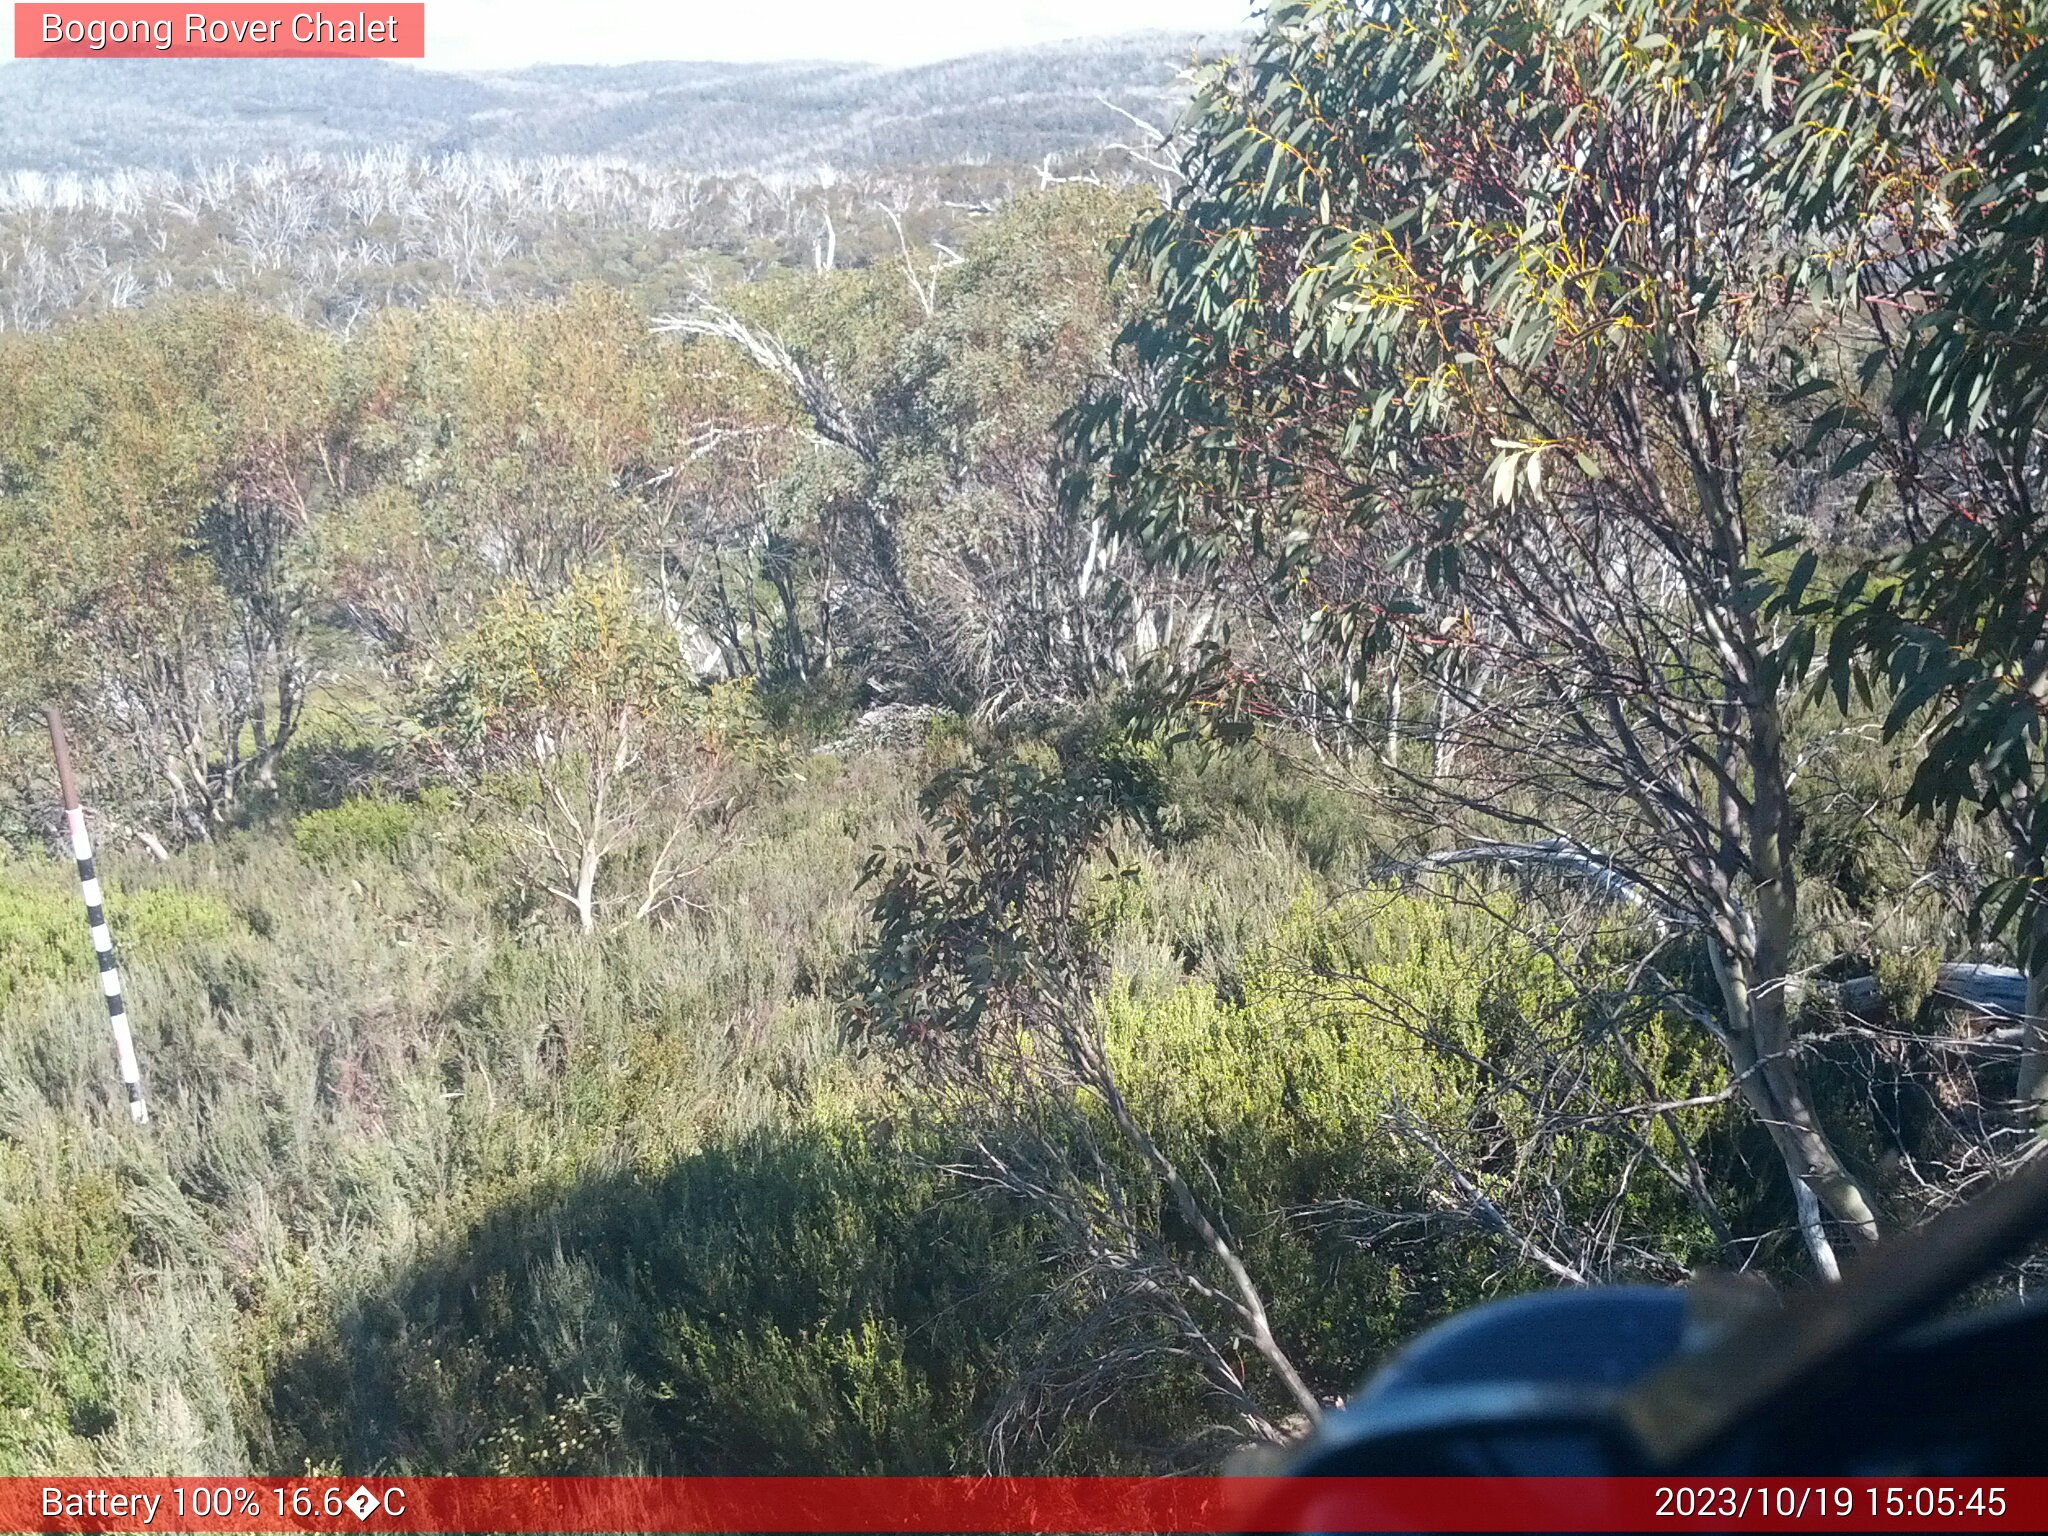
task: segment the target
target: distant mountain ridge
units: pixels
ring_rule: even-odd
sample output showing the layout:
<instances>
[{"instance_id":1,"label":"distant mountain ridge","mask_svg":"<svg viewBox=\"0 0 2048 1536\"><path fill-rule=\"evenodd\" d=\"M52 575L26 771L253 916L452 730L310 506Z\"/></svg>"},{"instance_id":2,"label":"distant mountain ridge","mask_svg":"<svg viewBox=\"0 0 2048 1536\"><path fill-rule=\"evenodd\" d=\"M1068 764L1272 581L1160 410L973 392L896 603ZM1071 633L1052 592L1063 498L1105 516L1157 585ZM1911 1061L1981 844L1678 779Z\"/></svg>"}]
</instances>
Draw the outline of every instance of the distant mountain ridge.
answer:
<instances>
[{"instance_id":1,"label":"distant mountain ridge","mask_svg":"<svg viewBox=\"0 0 2048 1536\"><path fill-rule=\"evenodd\" d=\"M611 156L705 171L772 171L981 160L1033 161L1110 142L1131 131L1105 100L1165 127L1185 99L1185 68L1236 43L1234 35L1146 33L978 55L908 68L836 63L646 63L614 67L544 66L514 72L442 73L375 61L35 60L0 64L0 168L94 173L132 167L185 171L223 161L312 152L340 154L390 146L426 153Z\"/></svg>"}]
</instances>

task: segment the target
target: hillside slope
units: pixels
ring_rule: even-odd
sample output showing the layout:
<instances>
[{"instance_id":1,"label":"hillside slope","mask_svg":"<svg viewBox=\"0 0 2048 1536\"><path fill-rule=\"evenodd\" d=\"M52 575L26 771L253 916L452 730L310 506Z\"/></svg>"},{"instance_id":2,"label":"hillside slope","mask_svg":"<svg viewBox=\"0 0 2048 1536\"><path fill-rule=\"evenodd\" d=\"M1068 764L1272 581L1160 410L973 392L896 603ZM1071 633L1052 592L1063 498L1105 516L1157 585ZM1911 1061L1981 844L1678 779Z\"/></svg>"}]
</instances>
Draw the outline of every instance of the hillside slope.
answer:
<instances>
[{"instance_id":1,"label":"hillside slope","mask_svg":"<svg viewBox=\"0 0 2048 1536\"><path fill-rule=\"evenodd\" d=\"M609 68L557 67L479 74L428 71L373 61L16 61L0 66L0 170L101 171L125 166L185 170L215 162L312 151L338 154L390 145L427 153L612 155L706 171L847 168L977 159L1032 160L1113 140L1128 127L1103 99L1154 121L1172 117L1184 92L1178 77L1193 59L1230 43L1189 33L1152 33L981 55L910 68L831 63L744 64L656 63Z\"/></svg>"}]
</instances>

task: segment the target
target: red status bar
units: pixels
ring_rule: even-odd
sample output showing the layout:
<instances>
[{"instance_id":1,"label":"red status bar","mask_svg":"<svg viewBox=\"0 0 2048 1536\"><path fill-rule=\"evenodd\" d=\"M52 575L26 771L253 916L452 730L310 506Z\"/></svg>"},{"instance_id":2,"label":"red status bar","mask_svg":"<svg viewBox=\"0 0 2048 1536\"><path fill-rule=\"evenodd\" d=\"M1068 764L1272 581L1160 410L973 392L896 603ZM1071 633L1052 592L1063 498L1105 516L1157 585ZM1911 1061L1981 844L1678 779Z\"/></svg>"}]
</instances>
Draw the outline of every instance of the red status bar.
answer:
<instances>
[{"instance_id":1,"label":"red status bar","mask_svg":"<svg viewBox=\"0 0 2048 1536\"><path fill-rule=\"evenodd\" d=\"M2048 1529L2048 1478L1983 1479L1337 1478L416 1478L367 1476L347 1479L0 1478L0 1532L642 1532L1199 1533L1242 1531L1407 1532L1601 1532L1673 1530L2036 1531Z\"/></svg>"},{"instance_id":2,"label":"red status bar","mask_svg":"<svg viewBox=\"0 0 2048 1536\"><path fill-rule=\"evenodd\" d=\"M264 58L323 57L423 58L425 54L425 5L421 3L377 3L363 5L240 3L207 5L15 3L14 10L14 51L17 58Z\"/></svg>"}]
</instances>

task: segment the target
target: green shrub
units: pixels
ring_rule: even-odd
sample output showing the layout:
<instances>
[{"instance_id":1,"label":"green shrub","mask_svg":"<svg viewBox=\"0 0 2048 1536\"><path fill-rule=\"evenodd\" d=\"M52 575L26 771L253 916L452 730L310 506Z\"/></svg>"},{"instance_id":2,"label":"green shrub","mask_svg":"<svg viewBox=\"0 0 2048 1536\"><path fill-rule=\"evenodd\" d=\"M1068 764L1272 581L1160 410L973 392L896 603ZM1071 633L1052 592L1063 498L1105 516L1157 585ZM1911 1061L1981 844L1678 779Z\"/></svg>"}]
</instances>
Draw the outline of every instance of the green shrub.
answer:
<instances>
[{"instance_id":1,"label":"green shrub","mask_svg":"<svg viewBox=\"0 0 2048 1536\"><path fill-rule=\"evenodd\" d=\"M1435 1155L1395 1128L1403 1112L1423 1119L1448 1154L1509 1210L1524 1172L1503 1159L1504 1143L1541 1148L1543 1199L1557 1198L1589 1228L1616 1210L1616 1190L1630 1188L1622 1219L1658 1249L1711 1260L1712 1238L1682 1195L1655 1178L1630 1178L1628 1146L1598 1130L1534 1136L1535 1109L1507 1085L1541 1080L1535 1064L1545 1059L1575 1062L1571 1079L1611 1104L1639 1103L1647 1091L1600 1035L1598 953L1575 975L1505 923L1468 902L1382 889L1328 904L1305 892L1272 935L1240 960L1241 1001L1224 1001L1210 984L1193 981L1162 997L1119 987L1106 1002L1109 1044L1127 1100L1185 1170L1198 1170L1267 1292L1278 1333L1324 1390L1348 1392L1383 1356L1430 1322L1497 1289L1552 1283L1475 1223L1444 1219L1460 1202L1430 1195L1443 1179ZM1725 1080L1715 1053L1653 1015L1630 1023L1628 1045L1659 1094L1676 1100L1713 1091ZM1726 1111L1704 1106L1673 1118L1702 1140L1726 1118ZM1367 1236L1375 1221L1424 1233L1391 1244ZM1648 1134L1661 1155L1672 1158L1672 1127L1655 1124ZM1370 1223L1345 1212L1378 1212Z\"/></svg>"},{"instance_id":2,"label":"green shrub","mask_svg":"<svg viewBox=\"0 0 2048 1536\"><path fill-rule=\"evenodd\" d=\"M421 818L419 808L405 802L376 796L353 796L332 809L312 811L296 819L292 826L293 844L309 863L329 868L355 860L375 858L397 861L405 854L417 832Z\"/></svg>"},{"instance_id":3,"label":"green shrub","mask_svg":"<svg viewBox=\"0 0 2048 1536\"><path fill-rule=\"evenodd\" d=\"M90 945L78 896L11 876L0 876L0 1004L22 986L82 974L81 968L91 964Z\"/></svg>"},{"instance_id":4,"label":"green shrub","mask_svg":"<svg viewBox=\"0 0 2048 1536\"><path fill-rule=\"evenodd\" d=\"M115 927L117 944L136 952L170 952L194 943L227 938L236 928L233 912L225 900L210 892L174 885L159 885L124 894L109 892L109 923Z\"/></svg>"},{"instance_id":5,"label":"green shrub","mask_svg":"<svg viewBox=\"0 0 2048 1536\"><path fill-rule=\"evenodd\" d=\"M74 1326L78 1315L105 1308L105 1289L127 1254L127 1236L114 1181L104 1172L84 1166L74 1137L35 1152L0 1144L0 1475L23 1475L37 1470L38 1449L64 1437L100 1434L113 1422L105 1337Z\"/></svg>"},{"instance_id":6,"label":"green shrub","mask_svg":"<svg viewBox=\"0 0 2048 1536\"><path fill-rule=\"evenodd\" d=\"M386 1465L397 1451L438 1470L498 1474L633 1469L661 1472L947 1472L979 1465L981 1418L1015 1372L1013 1322L1033 1280L1028 1234L987 1205L951 1198L928 1119L904 1118L915 1130L789 1122L672 1163L592 1175L500 1204L327 1327L292 1341L269 1365L269 1407L283 1459Z\"/></svg>"},{"instance_id":7,"label":"green shrub","mask_svg":"<svg viewBox=\"0 0 2048 1536\"><path fill-rule=\"evenodd\" d=\"M49 881L0 877L0 1003L47 983L83 984L93 975L95 964L80 894L52 868ZM124 955L167 952L189 943L226 937L235 927L231 909L220 896L201 890L170 884L127 890L108 884L105 907L118 951Z\"/></svg>"}]
</instances>

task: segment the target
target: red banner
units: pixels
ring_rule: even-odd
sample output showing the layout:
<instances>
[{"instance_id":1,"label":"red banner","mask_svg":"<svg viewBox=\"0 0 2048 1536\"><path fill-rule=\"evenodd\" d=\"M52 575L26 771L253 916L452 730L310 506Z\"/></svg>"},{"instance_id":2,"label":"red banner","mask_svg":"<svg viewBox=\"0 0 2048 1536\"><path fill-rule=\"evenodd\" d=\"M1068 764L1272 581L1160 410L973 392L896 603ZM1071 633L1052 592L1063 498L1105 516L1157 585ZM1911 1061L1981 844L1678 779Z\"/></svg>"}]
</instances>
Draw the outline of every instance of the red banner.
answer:
<instances>
[{"instance_id":1,"label":"red banner","mask_svg":"<svg viewBox=\"0 0 2048 1536\"><path fill-rule=\"evenodd\" d=\"M1987 1479L1327 1478L360 1478L0 1479L0 1532L565 1532L1212 1533L1238 1531L1406 1532L2048 1530L2048 1478Z\"/></svg>"},{"instance_id":2,"label":"red banner","mask_svg":"<svg viewBox=\"0 0 2048 1536\"><path fill-rule=\"evenodd\" d=\"M424 3L374 3L365 6L240 3L203 5L15 3L14 48L16 58L245 58L324 57L424 58L425 49Z\"/></svg>"}]
</instances>

